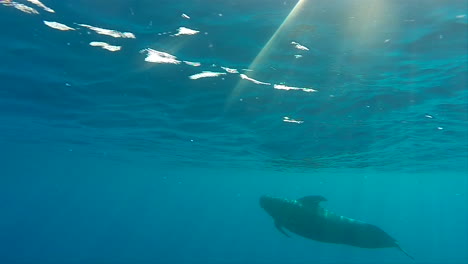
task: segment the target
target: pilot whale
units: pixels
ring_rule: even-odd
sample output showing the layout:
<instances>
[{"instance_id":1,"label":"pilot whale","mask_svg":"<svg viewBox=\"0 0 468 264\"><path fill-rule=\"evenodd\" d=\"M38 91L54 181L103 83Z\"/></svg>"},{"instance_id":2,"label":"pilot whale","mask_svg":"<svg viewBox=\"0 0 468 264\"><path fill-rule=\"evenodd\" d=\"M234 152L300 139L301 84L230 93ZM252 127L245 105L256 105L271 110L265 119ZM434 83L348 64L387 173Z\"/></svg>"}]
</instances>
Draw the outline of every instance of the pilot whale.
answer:
<instances>
[{"instance_id":1,"label":"pilot whale","mask_svg":"<svg viewBox=\"0 0 468 264\"><path fill-rule=\"evenodd\" d=\"M388 248L395 247L412 259L415 259L401 248L397 241L377 226L346 217L338 215L320 206L320 202L327 201L323 196L308 196L297 199L287 199L265 195L260 198L260 206L274 219L274 223L277 229L286 236L290 237L284 228L300 236L314 240L329 243L344 244L364 248Z\"/></svg>"}]
</instances>

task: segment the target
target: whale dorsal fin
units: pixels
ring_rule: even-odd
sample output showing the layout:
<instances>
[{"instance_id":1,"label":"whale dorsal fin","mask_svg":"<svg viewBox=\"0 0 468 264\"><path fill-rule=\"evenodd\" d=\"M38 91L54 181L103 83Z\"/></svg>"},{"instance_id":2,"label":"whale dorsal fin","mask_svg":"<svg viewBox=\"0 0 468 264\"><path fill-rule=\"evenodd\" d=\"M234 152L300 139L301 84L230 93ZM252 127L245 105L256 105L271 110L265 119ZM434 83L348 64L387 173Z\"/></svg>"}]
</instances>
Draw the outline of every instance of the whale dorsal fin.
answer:
<instances>
[{"instance_id":1,"label":"whale dorsal fin","mask_svg":"<svg viewBox=\"0 0 468 264\"><path fill-rule=\"evenodd\" d=\"M318 195L312 195L310 196L306 196L299 199L297 200L300 202L305 206L311 206L315 207L318 206L319 203L323 201L327 201L327 199L322 196Z\"/></svg>"}]
</instances>

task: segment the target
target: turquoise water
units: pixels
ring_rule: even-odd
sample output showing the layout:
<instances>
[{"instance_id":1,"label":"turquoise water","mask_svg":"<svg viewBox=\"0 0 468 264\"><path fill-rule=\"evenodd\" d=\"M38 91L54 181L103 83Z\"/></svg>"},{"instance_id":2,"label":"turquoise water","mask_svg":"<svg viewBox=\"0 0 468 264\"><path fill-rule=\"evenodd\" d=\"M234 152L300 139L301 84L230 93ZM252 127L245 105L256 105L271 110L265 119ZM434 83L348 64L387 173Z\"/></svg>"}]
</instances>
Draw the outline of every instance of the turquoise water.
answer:
<instances>
[{"instance_id":1,"label":"turquoise water","mask_svg":"<svg viewBox=\"0 0 468 264\"><path fill-rule=\"evenodd\" d=\"M0 202L0 263L468 263L468 101L467 78L468 17L466 1L278 1L274 0L234 1L183 0L179 1L41 1L0 1L0 59ZM260 208L258 198L266 193L295 199L307 195L322 195L329 201L323 206L337 213L377 225L399 241L402 247L416 258L414 262L395 249L365 249L321 243L294 235L289 239L275 229L272 219Z\"/></svg>"}]
</instances>

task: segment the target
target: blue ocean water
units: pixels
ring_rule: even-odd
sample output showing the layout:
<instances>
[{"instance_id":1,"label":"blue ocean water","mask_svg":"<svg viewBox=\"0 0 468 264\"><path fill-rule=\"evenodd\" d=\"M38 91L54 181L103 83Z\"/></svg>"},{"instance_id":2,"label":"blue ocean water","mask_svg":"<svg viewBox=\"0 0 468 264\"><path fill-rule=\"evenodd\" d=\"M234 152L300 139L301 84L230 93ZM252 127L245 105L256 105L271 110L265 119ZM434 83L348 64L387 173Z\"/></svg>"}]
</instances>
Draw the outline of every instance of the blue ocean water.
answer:
<instances>
[{"instance_id":1,"label":"blue ocean water","mask_svg":"<svg viewBox=\"0 0 468 264\"><path fill-rule=\"evenodd\" d=\"M0 263L426 263L468 263L468 93L467 84L468 10L466 1L274 0L86 1L1 0L0 5L1 38L0 45ZM377 225L397 239L414 261L395 249L365 249L313 241L293 235L290 239L276 230L272 219L260 208L258 200L265 193L294 199L309 195L322 195L329 201L322 206L338 213Z\"/></svg>"}]
</instances>

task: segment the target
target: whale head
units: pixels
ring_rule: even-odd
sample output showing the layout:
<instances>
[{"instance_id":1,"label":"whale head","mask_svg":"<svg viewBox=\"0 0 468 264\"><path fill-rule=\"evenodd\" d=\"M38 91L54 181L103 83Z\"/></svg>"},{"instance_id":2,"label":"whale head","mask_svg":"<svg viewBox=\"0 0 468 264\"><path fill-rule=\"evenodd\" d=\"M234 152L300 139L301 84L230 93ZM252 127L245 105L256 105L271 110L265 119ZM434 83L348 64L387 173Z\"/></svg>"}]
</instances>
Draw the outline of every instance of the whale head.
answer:
<instances>
[{"instance_id":1,"label":"whale head","mask_svg":"<svg viewBox=\"0 0 468 264\"><path fill-rule=\"evenodd\" d=\"M280 198L268 195L263 195L262 197L261 195L259 202L260 202L260 206L271 216L276 219L282 217L280 216L288 215L288 212L291 212L298 209L300 205L296 200L292 200L283 198Z\"/></svg>"},{"instance_id":2,"label":"whale head","mask_svg":"<svg viewBox=\"0 0 468 264\"><path fill-rule=\"evenodd\" d=\"M306 196L298 199L289 199L276 197L268 195L264 195L260 197L260 206L271 216L276 220L280 220L284 218L288 219L292 217L302 217L299 215L310 214L317 214L317 210L321 210L319 203L326 200L323 196L317 195Z\"/></svg>"}]
</instances>

